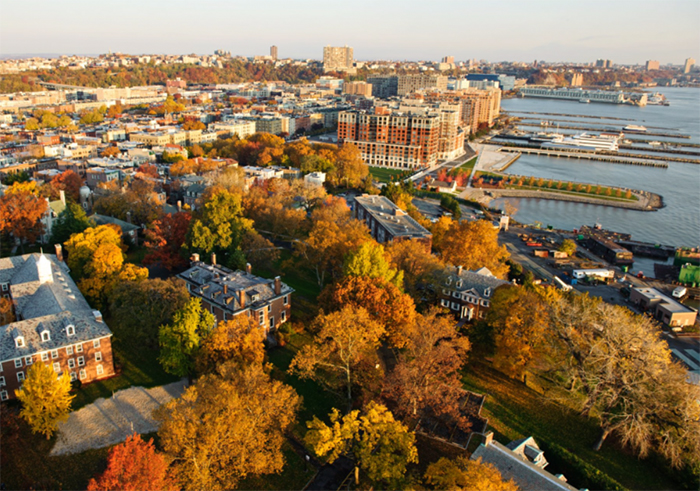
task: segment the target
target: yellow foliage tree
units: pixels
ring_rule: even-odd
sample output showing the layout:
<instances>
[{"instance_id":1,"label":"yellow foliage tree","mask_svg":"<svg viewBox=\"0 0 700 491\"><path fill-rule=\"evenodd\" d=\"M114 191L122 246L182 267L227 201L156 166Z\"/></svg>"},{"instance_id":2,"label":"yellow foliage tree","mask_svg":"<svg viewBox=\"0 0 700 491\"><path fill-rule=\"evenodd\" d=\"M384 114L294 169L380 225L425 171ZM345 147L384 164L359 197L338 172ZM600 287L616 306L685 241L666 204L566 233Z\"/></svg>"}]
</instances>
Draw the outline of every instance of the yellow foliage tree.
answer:
<instances>
[{"instance_id":1,"label":"yellow foliage tree","mask_svg":"<svg viewBox=\"0 0 700 491\"><path fill-rule=\"evenodd\" d=\"M33 364L29 370L28 375L21 388L15 391L17 398L22 404L20 415L29 425L34 433L44 434L48 440L55 432L59 423L68 418L71 402L74 396L70 394L71 387L70 378L66 372L58 379L53 369L39 362Z\"/></svg>"},{"instance_id":2,"label":"yellow foliage tree","mask_svg":"<svg viewBox=\"0 0 700 491\"><path fill-rule=\"evenodd\" d=\"M439 248L443 261L456 265L460 265L469 270L475 270L485 267L489 269L493 275L499 278L505 278L509 269L506 261L510 256L505 246L498 246L498 232L488 220L454 222L446 233Z\"/></svg>"},{"instance_id":3,"label":"yellow foliage tree","mask_svg":"<svg viewBox=\"0 0 700 491\"><path fill-rule=\"evenodd\" d=\"M232 360L242 366L253 364L262 365L265 356L264 345L264 331L254 319L245 315L239 315L226 322L220 322L202 342L196 360L196 365L198 373L207 373L215 371L217 367L228 361Z\"/></svg>"},{"instance_id":4,"label":"yellow foliage tree","mask_svg":"<svg viewBox=\"0 0 700 491\"><path fill-rule=\"evenodd\" d=\"M462 456L454 461L444 457L429 465L424 476L424 481L434 489L440 490L447 489L455 491L469 491L473 490L486 491L518 491L518 487L513 480L504 481L498 469L491 464L481 463L480 459L474 462Z\"/></svg>"}]
</instances>

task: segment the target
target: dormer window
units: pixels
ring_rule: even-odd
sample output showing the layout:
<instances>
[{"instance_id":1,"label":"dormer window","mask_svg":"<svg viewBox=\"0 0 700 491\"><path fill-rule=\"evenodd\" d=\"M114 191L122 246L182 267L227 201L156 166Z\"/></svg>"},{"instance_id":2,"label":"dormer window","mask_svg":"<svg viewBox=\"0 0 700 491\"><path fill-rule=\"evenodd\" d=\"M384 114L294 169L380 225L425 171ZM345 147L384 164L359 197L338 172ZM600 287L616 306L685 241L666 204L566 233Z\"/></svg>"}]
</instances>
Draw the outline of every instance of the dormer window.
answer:
<instances>
[{"instance_id":1,"label":"dormer window","mask_svg":"<svg viewBox=\"0 0 700 491\"><path fill-rule=\"evenodd\" d=\"M491 288L489 287L487 287L484 292L484 296L487 297L489 297L491 294Z\"/></svg>"},{"instance_id":2,"label":"dormer window","mask_svg":"<svg viewBox=\"0 0 700 491\"><path fill-rule=\"evenodd\" d=\"M21 348L25 347L25 344L24 337L20 336L18 337L16 337L15 340L16 348Z\"/></svg>"},{"instance_id":3,"label":"dormer window","mask_svg":"<svg viewBox=\"0 0 700 491\"><path fill-rule=\"evenodd\" d=\"M45 330L41 332L41 338L42 342L45 342L50 341L50 332L47 330Z\"/></svg>"},{"instance_id":4,"label":"dormer window","mask_svg":"<svg viewBox=\"0 0 700 491\"><path fill-rule=\"evenodd\" d=\"M461 279L457 281L456 286L459 288L463 287L462 286L462 281Z\"/></svg>"},{"instance_id":5,"label":"dormer window","mask_svg":"<svg viewBox=\"0 0 700 491\"><path fill-rule=\"evenodd\" d=\"M448 285L450 285L452 281L453 280L449 277L448 276L446 283Z\"/></svg>"},{"instance_id":6,"label":"dormer window","mask_svg":"<svg viewBox=\"0 0 700 491\"><path fill-rule=\"evenodd\" d=\"M66 327L66 332L67 336L73 336L75 333L75 329L73 325L70 325Z\"/></svg>"}]
</instances>

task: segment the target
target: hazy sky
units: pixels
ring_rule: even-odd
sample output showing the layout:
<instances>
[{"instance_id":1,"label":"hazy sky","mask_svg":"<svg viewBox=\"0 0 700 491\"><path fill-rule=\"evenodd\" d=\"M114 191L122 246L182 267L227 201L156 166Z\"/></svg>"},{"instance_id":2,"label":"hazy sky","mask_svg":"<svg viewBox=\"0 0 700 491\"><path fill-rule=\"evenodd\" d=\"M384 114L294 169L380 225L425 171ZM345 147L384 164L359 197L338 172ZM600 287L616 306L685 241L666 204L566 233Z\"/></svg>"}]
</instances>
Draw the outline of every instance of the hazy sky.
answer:
<instances>
[{"instance_id":1,"label":"hazy sky","mask_svg":"<svg viewBox=\"0 0 700 491\"><path fill-rule=\"evenodd\" d=\"M649 59L678 64L688 57L700 60L700 0L478 0L243 0L124 0L107 2L100 0L0 0L0 54L56 53L67 54L95 54L110 51L128 53L208 54L217 49L229 50L232 54L248 56L268 54L270 44L278 45L280 57L321 59L324 45L353 46L356 59L437 60L446 55L454 55L456 60L476 59L526 61L533 60L590 62L600 57L624 64L642 63Z\"/></svg>"}]
</instances>

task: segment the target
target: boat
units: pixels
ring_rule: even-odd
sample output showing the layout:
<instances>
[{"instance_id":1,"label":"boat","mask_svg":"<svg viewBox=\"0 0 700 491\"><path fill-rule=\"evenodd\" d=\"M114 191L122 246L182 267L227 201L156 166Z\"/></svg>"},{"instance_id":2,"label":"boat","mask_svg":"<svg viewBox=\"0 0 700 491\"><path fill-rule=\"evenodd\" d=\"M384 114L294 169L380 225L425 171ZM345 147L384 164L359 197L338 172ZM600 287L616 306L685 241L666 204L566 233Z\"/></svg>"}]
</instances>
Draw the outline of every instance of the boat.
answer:
<instances>
[{"instance_id":1,"label":"boat","mask_svg":"<svg viewBox=\"0 0 700 491\"><path fill-rule=\"evenodd\" d=\"M652 141L648 143L648 145L653 146L661 146L661 142L656 141Z\"/></svg>"},{"instance_id":2,"label":"boat","mask_svg":"<svg viewBox=\"0 0 700 491\"><path fill-rule=\"evenodd\" d=\"M590 103L590 100L588 99L581 99L580 98L579 103L583 103L586 104Z\"/></svg>"},{"instance_id":3,"label":"boat","mask_svg":"<svg viewBox=\"0 0 700 491\"><path fill-rule=\"evenodd\" d=\"M664 95L658 92L652 94L648 97L647 104L652 105L659 105L668 106L669 104L666 99Z\"/></svg>"},{"instance_id":4,"label":"boat","mask_svg":"<svg viewBox=\"0 0 700 491\"><path fill-rule=\"evenodd\" d=\"M618 146L619 134L603 133L599 135L589 135L585 133L580 134L554 141L549 142L542 144L542 148L569 148L579 150L584 150L595 151L600 150L618 152Z\"/></svg>"},{"instance_id":5,"label":"boat","mask_svg":"<svg viewBox=\"0 0 700 491\"><path fill-rule=\"evenodd\" d=\"M632 132L632 133L636 132L640 133L648 131L647 130L647 128L643 126L637 125L628 125L623 128L623 131Z\"/></svg>"}]
</instances>

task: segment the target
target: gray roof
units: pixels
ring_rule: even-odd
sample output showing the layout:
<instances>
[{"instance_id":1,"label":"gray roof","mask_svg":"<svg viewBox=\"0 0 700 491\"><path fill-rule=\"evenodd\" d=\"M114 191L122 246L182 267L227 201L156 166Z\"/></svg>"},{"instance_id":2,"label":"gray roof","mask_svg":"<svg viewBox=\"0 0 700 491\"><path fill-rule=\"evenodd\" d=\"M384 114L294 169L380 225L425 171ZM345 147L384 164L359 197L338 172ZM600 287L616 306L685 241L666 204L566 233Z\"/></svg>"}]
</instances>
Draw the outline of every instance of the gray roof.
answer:
<instances>
[{"instance_id":1,"label":"gray roof","mask_svg":"<svg viewBox=\"0 0 700 491\"><path fill-rule=\"evenodd\" d=\"M15 304L18 321L0 327L0 361L26 356L80 342L111 335L109 328L102 322L97 320L91 308L68 273L68 269L65 263L58 261L55 255L43 254L50 266L50 277L45 282L40 281L37 263L43 255L36 253L0 259L0 282L10 282L10 293ZM15 348L15 337L19 335L24 336L25 344L24 348ZM42 342L40 332L45 329L50 332L50 341ZM68 337L65 328L71 323L75 328L75 335Z\"/></svg>"},{"instance_id":2,"label":"gray roof","mask_svg":"<svg viewBox=\"0 0 700 491\"><path fill-rule=\"evenodd\" d=\"M486 445L481 444L471 456L471 460L481 459L482 462L493 464L500 472L504 480L513 480L522 491L578 491L573 486L569 485L566 481L555 476L514 453L511 449L494 440Z\"/></svg>"},{"instance_id":3,"label":"gray roof","mask_svg":"<svg viewBox=\"0 0 700 491\"><path fill-rule=\"evenodd\" d=\"M392 237L425 238L432 237L432 234L415 220L408 215L390 200L384 196L363 195L355 197L355 201L370 214L390 233Z\"/></svg>"},{"instance_id":4,"label":"gray roof","mask_svg":"<svg viewBox=\"0 0 700 491\"><path fill-rule=\"evenodd\" d=\"M268 303L268 301L279 296L275 294L274 281L241 271L234 271L218 265L208 265L202 262L194 262L191 268L176 276L191 284L191 293L206 299L208 302L218 304L224 309L234 312L249 307L258 308ZM295 291L290 287L281 281L280 295L286 295ZM244 306L241 305L241 298L243 294ZM226 285L226 293L223 292Z\"/></svg>"},{"instance_id":5,"label":"gray roof","mask_svg":"<svg viewBox=\"0 0 700 491\"><path fill-rule=\"evenodd\" d=\"M461 269L460 267L449 267L445 273L444 284L456 291L463 292L471 291L480 297L487 298L493 295L493 291L500 286L510 283L507 281L498 279L485 267L475 271Z\"/></svg>"},{"instance_id":6,"label":"gray roof","mask_svg":"<svg viewBox=\"0 0 700 491\"><path fill-rule=\"evenodd\" d=\"M139 229L140 227L131 223L118 219L114 217L96 214L94 214L88 218L90 218L94 220L97 226L109 224L113 224L118 225L121 229L123 233L128 233Z\"/></svg>"}]
</instances>

